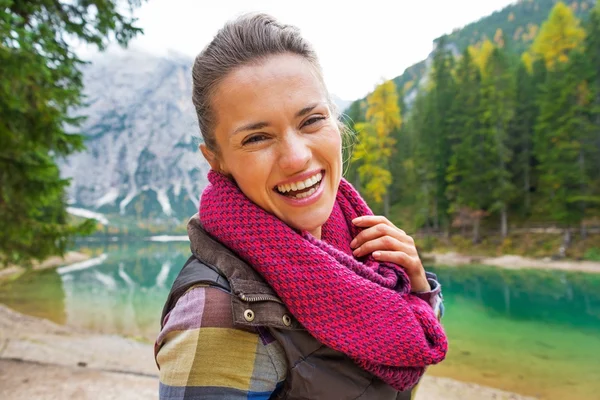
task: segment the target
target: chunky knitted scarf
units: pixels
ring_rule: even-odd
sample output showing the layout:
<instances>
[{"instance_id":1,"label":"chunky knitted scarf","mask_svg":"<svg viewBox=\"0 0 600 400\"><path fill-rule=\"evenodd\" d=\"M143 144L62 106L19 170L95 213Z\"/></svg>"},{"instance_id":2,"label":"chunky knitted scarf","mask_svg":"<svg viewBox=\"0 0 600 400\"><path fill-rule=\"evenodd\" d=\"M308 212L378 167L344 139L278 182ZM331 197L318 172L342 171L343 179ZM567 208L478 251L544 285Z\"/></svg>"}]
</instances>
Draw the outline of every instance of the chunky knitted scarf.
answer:
<instances>
[{"instance_id":1,"label":"chunky knitted scarf","mask_svg":"<svg viewBox=\"0 0 600 400\"><path fill-rule=\"evenodd\" d=\"M398 390L403 391L416 385L426 366L442 361L447 351L447 338L430 305L410 293L409 281L403 269L395 264L377 262L370 256L355 260L349 242L361 231L350 222L356 217L373 213L350 184L342 178L331 216L323 226L321 241L306 232L298 232L258 206L246 197L232 180L211 170L208 177L210 184L202 194L199 215L204 229L247 262L266 280L301 324L320 342L349 356L362 368L370 372Z\"/></svg>"}]
</instances>

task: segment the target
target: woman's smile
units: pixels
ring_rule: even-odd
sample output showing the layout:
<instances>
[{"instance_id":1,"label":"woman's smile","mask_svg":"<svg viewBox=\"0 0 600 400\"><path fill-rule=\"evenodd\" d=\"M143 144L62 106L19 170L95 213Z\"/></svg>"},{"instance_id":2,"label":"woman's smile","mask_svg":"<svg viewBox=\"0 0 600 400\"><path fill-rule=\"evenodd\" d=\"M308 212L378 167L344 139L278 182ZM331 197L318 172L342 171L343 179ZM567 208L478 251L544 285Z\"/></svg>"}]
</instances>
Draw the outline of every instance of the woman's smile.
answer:
<instances>
[{"instance_id":1,"label":"woman's smile","mask_svg":"<svg viewBox=\"0 0 600 400\"><path fill-rule=\"evenodd\" d=\"M277 185L274 189L277 193L293 205L304 206L316 201L323 191L322 190L323 186L321 185L325 172L324 170L318 170L316 171L310 171L299 176L295 179L292 179Z\"/></svg>"}]
</instances>

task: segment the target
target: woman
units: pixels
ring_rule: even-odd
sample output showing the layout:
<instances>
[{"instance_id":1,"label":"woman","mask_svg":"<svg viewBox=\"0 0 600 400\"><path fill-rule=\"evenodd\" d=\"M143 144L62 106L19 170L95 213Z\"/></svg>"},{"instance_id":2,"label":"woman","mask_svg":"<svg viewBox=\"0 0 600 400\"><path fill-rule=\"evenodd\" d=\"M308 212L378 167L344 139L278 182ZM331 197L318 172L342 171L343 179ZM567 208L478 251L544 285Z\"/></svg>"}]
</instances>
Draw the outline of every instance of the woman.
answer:
<instances>
[{"instance_id":1,"label":"woman","mask_svg":"<svg viewBox=\"0 0 600 400\"><path fill-rule=\"evenodd\" d=\"M175 282L163 312L162 329L156 344L156 360L160 370L160 398L166 399L407 399L427 366L442 361L447 351L446 337L438 321L440 284L426 275L412 239L385 218L374 215L350 184L342 178L341 130L314 51L294 27L283 25L263 14L246 16L226 25L196 59L193 70L193 99L204 141L199 148L211 166L210 183L202 195L199 213L190 220L188 230L193 254Z\"/></svg>"}]
</instances>

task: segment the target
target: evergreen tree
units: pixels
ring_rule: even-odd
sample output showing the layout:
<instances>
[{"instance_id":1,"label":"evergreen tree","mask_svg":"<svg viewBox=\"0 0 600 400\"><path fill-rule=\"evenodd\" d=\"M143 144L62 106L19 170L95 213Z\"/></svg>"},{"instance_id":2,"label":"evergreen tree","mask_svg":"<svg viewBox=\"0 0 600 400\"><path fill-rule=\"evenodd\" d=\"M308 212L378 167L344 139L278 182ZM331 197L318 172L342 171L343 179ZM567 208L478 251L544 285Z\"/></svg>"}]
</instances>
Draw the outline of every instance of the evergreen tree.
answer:
<instances>
[{"instance_id":1,"label":"evergreen tree","mask_svg":"<svg viewBox=\"0 0 600 400\"><path fill-rule=\"evenodd\" d=\"M537 102L539 87L545 80L545 65L542 59L528 66L526 60L521 60L516 70L515 101L515 109L510 131L510 142L514 160L511 164L511 173L513 177L513 183L517 190L517 194L515 198L517 209L523 217L531 215L532 203L531 194L536 183L535 170L536 161L533 155L533 133L539 110Z\"/></svg>"},{"instance_id":2,"label":"evergreen tree","mask_svg":"<svg viewBox=\"0 0 600 400\"><path fill-rule=\"evenodd\" d=\"M419 92L414 102L406 128L406 133L411 144L411 150L412 157L407 161L406 169L413 173L408 176L407 183L414 180L414 186L409 189L415 204L414 219L415 227L424 226L428 229L438 229L436 191L435 168L435 160L430 150L434 145L433 141L435 137L431 123L432 119L431 92L423 90ZM404 176L398 178L404 180Z\"/></svg>"},{"instance_id":3,"label":"evergreen tree","mask_svg":"<svg viewBox=\"0 0 600 400\"><path fill-rule=\"evenodd\" d=\"M489 154L488 157L486 178L490 184L491 203L487 210L491 212L499 212L501 219L501 234L504 238L508 232L508 205L515 193L509 166L512 158L512 154L509 144L509 128L514 112L514 90L512 74L508 61L501 49L495 48L488 59L482 84L482 109L481 117L485 140Z\"/></svg>"},{"instance_id":4,"label":"evergreen tree","mask_svg":"<svg viewBox=\"0 0 600 400\"><path fill-rule=\"evenodd\" d=\"M433 58L431 77L431 92L427 97L427 111L428 115L427 126L423 133L421 154L429 158L433 168L431 172L434 183L434 228L440 228L449 229L449 220L448 213L449 205L446 195L447 184L446 179L446 172L451 158L451 145L448 122L455 94L455 87L453 75L454 63L454 58L443 39L438 42Z\"/></svg>"},{"instance_id":5,"label":"evergreen tree","mask_svg":"<svg viewBox=\"0 0 600 400\"><path fill-rule=\"evenodd\" d=\"M469 215L473 228L473 242L479 242L479 224L482 211L488 203L486 183L483 175L486 171L481 167L485 161L485 156L481 133L481 126L478 117L481 110L481 80L480 71L472 55L472 50L466 50L457 65L456 76L457 94L452 106L450 122L450 138L453 143L452 154L447 171L448 186L445 193L450 201L449 212L461 219ZM460 220L460 224L464 226L467 222Z\"/></svg>"},{"instance_id":6,"label":"evergreen tree","mask_svg":"<svg viewBox=\"0 0 600 400\"><path fill-rule=\"evenodd\" d=\"M600 212L600 2L597 2L591 13L586 25L586 37L584 46L585 64L586 71L585 76L589 83L589 108L591 125L591 130L584 147L589 153L586 159L586 169L589 179L588 199L587 203L591 206L596 213L596 217Z\"/></svg>"},{"instance_id":7,"label":"evergreen tree","mask_svg":"<svg viewBox=\"0 0 600 400\"><path fill-rule=\"evenodd\" d=\"M82 136L70 133L78 127L82 119L70 117L70 111L82 105L82 77L79 69L84 62L74 53L71 43L77 40L103 49L112 36L123 46L141 30L132 25L136 21L120 13L117 0L59 1L32 0L28 1L0 0L0 66L2 79L0 85L0 227L0 264L15 263L25 264L32 260L63 253L71 237L76 234L90 232L93 224L89 221L73 227L67 221L65 191L69 181L60 177L55 158L66 156L83 148ZM137 0L129 0L131 8L139 5Z\"/></svg>"},{"instance_id":8,"label":"evergreen tree","mask_svg":"<svg viewBox=\"0 0 600 400\"><path fill-rule=\"evenodd\" d=\"M534 154L539 163L537 170L539 177L538 190L539 194L536 204L537 212L567 228L572 227L580 222L584 216L586 191L588 181L585 171L585 143L593 128L589 120L589 108L587 83L582 77L582 53L574 53L568 63L555 66L554 71L549 71L540 98L540 113L535 127Z\"/></svg>"}]
</instances>

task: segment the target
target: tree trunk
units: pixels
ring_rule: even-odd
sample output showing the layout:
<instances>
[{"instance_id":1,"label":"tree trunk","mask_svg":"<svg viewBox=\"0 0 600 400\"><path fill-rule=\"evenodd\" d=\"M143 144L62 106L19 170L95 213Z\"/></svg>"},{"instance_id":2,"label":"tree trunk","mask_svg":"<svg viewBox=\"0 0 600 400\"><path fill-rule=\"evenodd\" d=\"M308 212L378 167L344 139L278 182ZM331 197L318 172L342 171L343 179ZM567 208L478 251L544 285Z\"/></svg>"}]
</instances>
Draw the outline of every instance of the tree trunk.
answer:
<instances>
[{"instance_id":1,"label":"tree trunk","mask_svg":"<svg viewBox=\"0 0 600 400\"><path fill-rule=\"evenodd\" d=\"M508 232L507 219L507 209L506 204L503 204L501 211L501 235L503 239L507 237Z\"/></svg>"},{"instance_id":2,"label":"tree trunk","mask_svg":"<svg viewBox=\"0 0 600 400\"><path fill-rule=\"evenodd\" d=\"M527 214L529 214L531 203L530 190L531 192L530 173L530 162L529 149L528 147L530 143L526 142L526 146L524 152L525 152L524 177L524 195L525 209Z\"/></svg>"},{"instance_id":3,"label":"tree trunk","mask_svg":"<svg viewBox=\"0 0 600 400\"><path fill-rule=\"evenodd\" d=\"M567 228L566 228L564 233L563 242L560 248L559 249L559 256L560 258L564 258L566 256L566 252L571 242L571 228L569 227Z\"/></svg>"},{"instance_id":4,"label":"tree trunk","mask_svg":"<svg viewBox=\"0 0 600 400\"><path fill-rule=\"evenodd\" d=\"M586 195L585 172L585 157L582 149L580 149L579 156L579 164L581 176L580 181L580 185L581 195ZM585 226L583 220L585 217L586 205L583 200L580 205L582 214L581 229L581 235L582 239L585 239L586 234L585 230Z\"/></svg>"},{"instance_id":5,"label":"tree trunk","mask_svg":"<svg viewBox=\"0 0 600 400\"><path fill-rule=\"evenodd\" d=\"M437 207L438 205L437 197L434 201L434 229L437 231L439 231L440 224L439 223L439 219Z\"/></svg>"},{"instance_id":6,"label":"tree trunk","mask_svg":"<svg viewBox=\"0 0 600 400\"><path fill-rule=\"evenodd\" d=\"M383 199L383 213L385 217L389 219L390 209L390 198L389 193L387 190L386 192Z\"/></svg>"},{"instance_id":7,"label":"tree trunk","mask_svg":"<svg viewBox=\"0 0 600 400\"><path fill-rule=\"evenodd\" d=\"M479 233L480 219L479 217L475 217L473 224L473 235L472 240L474 245L475 244L479 243Z\"/></svg>"},{"instance_id":8,"label":"tree trunk","mask_svg":"<svg viewBox=\"0 0 600 400\"><path fill-rule=\"evenodd\" d=\"M580 231L581 239L584 240L587 238L587 231L586 226L584 222L585 221L581 221L580 226Z\"/></svg>"}]
</instances>

